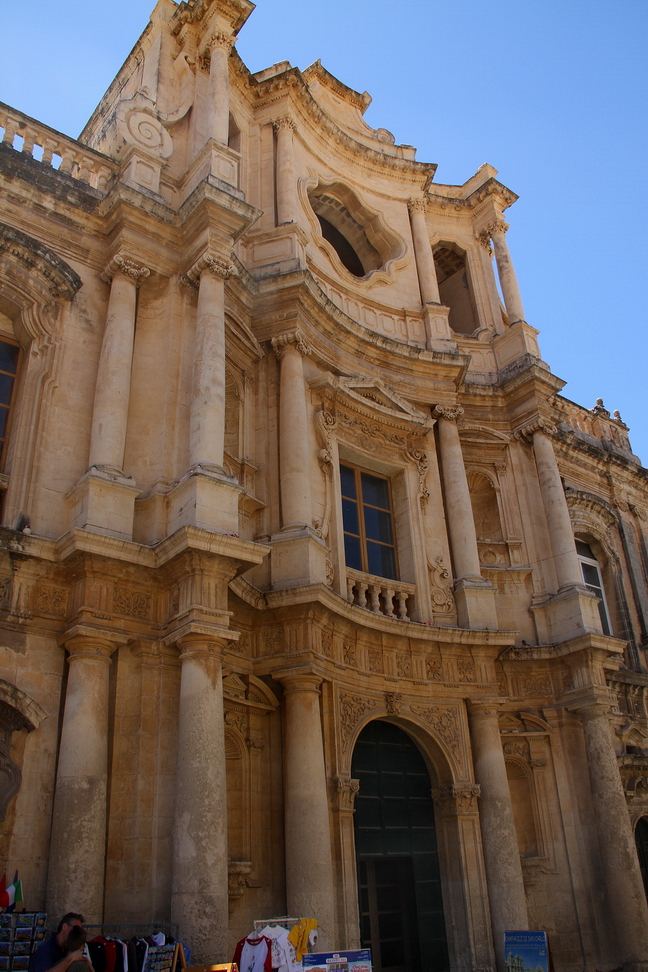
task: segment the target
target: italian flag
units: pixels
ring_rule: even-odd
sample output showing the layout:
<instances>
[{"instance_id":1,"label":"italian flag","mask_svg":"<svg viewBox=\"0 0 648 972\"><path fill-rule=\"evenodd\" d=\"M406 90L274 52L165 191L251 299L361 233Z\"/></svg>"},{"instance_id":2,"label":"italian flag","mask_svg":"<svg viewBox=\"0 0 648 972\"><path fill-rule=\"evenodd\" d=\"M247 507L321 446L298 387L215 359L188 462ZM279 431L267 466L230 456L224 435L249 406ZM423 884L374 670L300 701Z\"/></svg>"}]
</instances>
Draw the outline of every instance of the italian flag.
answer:
<instances>
[{"instance_id":1,"label":"italian flag","mask_svg":"<svg viewBox=\"0 0 648 972\"><path fill-rule=\"evenodd\" d=\"M13 883L8 887L6 887L6 871L0 883L0 908L4 908L9 913L13 912L17 904L23 901L23 897L22 884L18 877L18 871L16 871L14 877Z\"/></svg>"}]
</instances>

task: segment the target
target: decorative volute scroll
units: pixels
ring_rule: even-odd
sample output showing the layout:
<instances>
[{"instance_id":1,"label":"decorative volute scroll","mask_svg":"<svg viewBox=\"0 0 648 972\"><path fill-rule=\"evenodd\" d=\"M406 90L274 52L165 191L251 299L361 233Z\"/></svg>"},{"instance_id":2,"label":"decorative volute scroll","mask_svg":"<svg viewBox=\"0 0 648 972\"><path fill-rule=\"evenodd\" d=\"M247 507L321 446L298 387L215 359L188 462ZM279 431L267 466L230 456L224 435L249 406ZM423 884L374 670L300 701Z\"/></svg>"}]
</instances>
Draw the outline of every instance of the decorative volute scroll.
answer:
<instances>
[{"instance_id":1,"label":"decorative volute scroll","mask_svg":"<svg viewBox=\"0 0 648 972\"><path fill-rule=\"evenodd\" d=\"M333 469L332 438L337 428L337 421L333 413L329 410L328 403L323 403L320 411L316 413L316 429L319 440L322 447L317 455L325 485L325 494L324 509L321 522L314 524L316 534L326 541L328 537L333 499Z\"/></svg>"},{"instance_id":2,"label":"decorative volute scroll","mask_svg":"<svg viewBox=\"0 0 648 972\"><path fill-rule=\"evenodd\" d=\"M29 732L33 731L47 715L36 702L9 682L0 679L0 821L4 820L10 803L19 790L22 782L21 770L11 758L11 737L13 732L25 729Z\"/></svg>"}]
</instances>

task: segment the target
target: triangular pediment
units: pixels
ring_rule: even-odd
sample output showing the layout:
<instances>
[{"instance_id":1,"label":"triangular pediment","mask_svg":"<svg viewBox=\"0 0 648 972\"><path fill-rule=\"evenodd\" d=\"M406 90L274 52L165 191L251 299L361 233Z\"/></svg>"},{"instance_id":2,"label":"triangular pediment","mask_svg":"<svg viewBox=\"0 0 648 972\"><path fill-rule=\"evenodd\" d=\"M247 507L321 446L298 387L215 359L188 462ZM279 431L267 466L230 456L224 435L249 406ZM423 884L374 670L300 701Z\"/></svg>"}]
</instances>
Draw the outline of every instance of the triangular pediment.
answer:
<instances>
[{"instance_id":1,"label":"triangular pediment","mask_svg":"<svg viewBox=\"0 0 648 972\"><path fill-rule=\"evenodd\" d=\"M419 420L427 419L426 415L395 392L392 388L379 378L349 377L342 377L338 379L339 387L353 396L363 399L371 406L377 406L381 409L387 409L402 416Z\"/></svg>"}]
</instances>

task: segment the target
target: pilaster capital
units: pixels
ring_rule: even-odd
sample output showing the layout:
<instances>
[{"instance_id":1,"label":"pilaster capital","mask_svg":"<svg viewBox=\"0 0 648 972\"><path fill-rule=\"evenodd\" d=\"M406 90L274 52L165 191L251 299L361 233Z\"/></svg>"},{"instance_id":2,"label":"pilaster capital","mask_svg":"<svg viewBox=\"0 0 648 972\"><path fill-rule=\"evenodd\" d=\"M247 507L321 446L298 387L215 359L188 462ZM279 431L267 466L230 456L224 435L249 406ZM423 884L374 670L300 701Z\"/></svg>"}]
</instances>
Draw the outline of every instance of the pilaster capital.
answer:
<instances>
[{"instance_id":1,"label":"pilaster capital","mask_svg":"<svg viewBox=\"0 0 648 972\"><path fill-rule=\"evenodd\" d=\"M121 274L131 279L137 284L143 279L147 278L150 274L150 269L142 265L137 264L130 260L120 254L113 257L104 270L101 275L102 279L106 282L111 282L115 276Z\"/></svg>"},{"instance_id":2,"label":"pilaster capital","mask_svg":"<svg viewBox=\"0 0 648 972\"><path fill-rule=\"evenodd\" d=\"M484 250L488 253L489 257L494 253L491 244L491 235L489 230L484 230L474 234L475 239Z\"/></svg>"},{"instance_id":3,"label":"pilaster capital","mask_svg":"<svg viewBox=\"0 0 648 972\"><path fill-rule=\"evenodd\" d=\"M334 781L334 785L338 800L338 804L341 810L347 810L352 811L354 808L354 802L360 788L360 781L347 776L337 776Z\"/></svg>"},{"instance_id":4,"label":"pilaster capital","mask_svg":"<svg viewBox=\"0 0 648 972\"><path fill-rule=\"evenodd\" d=\"M487 228L485 232L486 232L490 238L500 234L505 234L509 228L509 224L505 222L503 218L500 218L493 221Z\"/></svg>"},{"instance_id":5,"label":"pilaster capital","mask_svg":"<svg viewBox=\"0 0 648 972\"><path fill-rule=\"evenodd\" d=\"M183 282L187 283L196 288L199 284L200 278L203 272L209 272L225 280L239 275L235 265L212 255L207 253L200 256L183 277Z\"/></svg>"},{"instance_id":6,"label":"pilaster capital","mask_svg":"<svg viewBox=\"0 0 648 972\"><path fill-rule=\"evenodd\" d=\"M515 432L515 436L518 440L531 442L535 433L541 432L550 437L555 435L558 431L556 426L541 418L539 418L534 421L522 427Z\"/></svg>"},{"instance_id":7,"label":"pilaster capital","mask_svg":"<svg viewBox=\"0 0 648 972\"><path fill-rule=\"evenodd\" d=\"M299 693L310 693L319 695L323 677L309 673L301 673L303 674L285 675L280 675L276 674L272 676L282 684L284 690L284 694Z\"/></svg>"},{"instance_id":8,"label":"pilaster capital","mask_svg":"<svg viewBox=\"0 0 648 972\"><path fill-rule=\"evenodd\" d=\"M408 201L407 205L410 215L417 213L425 214L427 211L427 204L425 199L411 197Z\"/></svg>"},{"instance_id":9,"label":"pilaster capital","mask_svg":"<svg viewBox=\"0 0 648 972\"><path fill-rule=\"evenodd\" d=\"M475 716L477 717L482 716L496 718L502 706L506 700L499 697L486 697L482 698L474 698L467 701L468 712L471 717Z\"/></svg>"},{"instance_id":10,"label":"pilaster capital","mask_svg":"<svg viewBox=\"0 0 648 972\"><path fill-rule=\"evenodd\" d=\"M464 409L458 405L451 405L437 404L433 410L433 416L444 419L448 421L454 422L464 413Z\"/></svg>"},{"instance_id":11,"label":"pilaster capital","mask_svg":"<svg viewBox=\"0 0 648 972\"><path fill-rule=\"evenodd\" d=\"M205 41L202 49L203 57L209 58L213 51L218 49L225 50L228 56L230 55L234 46L234 38L227 34L218 31L211 34Z\"/></svg>"},{"instance_id":12,"label":"pilaster capital","mask_svg":"<svg viewBox=\"0 0 648 972\"><path fill-rule=\"evenodd\" d=\"M116 643L93 636L78 635L65 642L65 647L69 654L68 663L84 658L88 658L94 660L104 661L109 663L111 656L118 646Z\"/></svg>"},{"instance_id":13,"label":"pilaster capital","mask_svg":"<svg viewBox=\"0 0 648 972\"><path fill-rule=\"evenodd\" d=\"M213 659L220 661L228 640L197 633L190 633L184 635L177 640L175 644L179 651L181 661L191 658L198 657Z\"/></svg>"},{"instance_id":14,"label":"pilaster capital","mask_svg":"<svg viewBox=\"0 0 648 972\"><path fill-rule=\"evenodd\" d=\"M294 330L272 338L271 342L274 352L280 360L282 356L288 349L293 349L299 352L303 357L312 354L312 349L305 343L302 333L298 328Z\"/></svg>"},{"instance_id":15,"label":"pilaster capital","mask_svg":"<svg viewBox=\"0 0 648 972\"><path fill-rule=\"evenodd\" d=\"M288 131L293 132L296 130L296 126L293 120L288 116L283 116L273 121L273 127L276 134L282 131Z\"/></svg>"},{"instance_id":16,"label":"pilaster capital","mask_svg":"<svg viewBox=\"0 0 648 972\"><path fill-rule=\"evenodd\" d=\"M477 808L477 801L481 794L481 788L478 784L472 783L458 784L451 782L445 782L432 790L432 798L442 813L455 812L459 813L474 812Z\"/></svg>"}]
</instances>

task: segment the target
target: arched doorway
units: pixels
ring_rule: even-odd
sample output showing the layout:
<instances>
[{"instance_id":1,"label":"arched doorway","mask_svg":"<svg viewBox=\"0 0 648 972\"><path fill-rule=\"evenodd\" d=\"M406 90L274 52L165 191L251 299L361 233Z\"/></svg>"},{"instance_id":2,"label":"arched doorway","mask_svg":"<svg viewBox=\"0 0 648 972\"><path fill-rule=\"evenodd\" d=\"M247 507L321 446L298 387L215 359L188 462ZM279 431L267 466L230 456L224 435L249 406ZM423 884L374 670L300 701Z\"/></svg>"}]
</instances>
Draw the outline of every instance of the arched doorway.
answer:
<instances>
[{"instance_id":1,"label":"arched doorway","mask_svg":"<svg viewBox=\"0 0 648 972\"><path fill-rule=\"evenodd\" d=\"M635 839L638 857L645 891L648 898L648 818L642 816L638 821L635 830Z\"/></svg>"},{"instance_id":2,"label":"arched doorway","mask_svg":"<svg viewBox=\"0 0 648 972\"><path fill-rule=\"evenodd\" d=\"M430 778L423 756L414 742L403 730L393 724L377 720L366 726L357 740L352 761L352 776L361 783L355 802L354 827L358 875L361 946L372 950L373 967L378 972L443 972L449 965Z\"/></svg>"}]
</instances>

